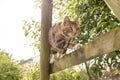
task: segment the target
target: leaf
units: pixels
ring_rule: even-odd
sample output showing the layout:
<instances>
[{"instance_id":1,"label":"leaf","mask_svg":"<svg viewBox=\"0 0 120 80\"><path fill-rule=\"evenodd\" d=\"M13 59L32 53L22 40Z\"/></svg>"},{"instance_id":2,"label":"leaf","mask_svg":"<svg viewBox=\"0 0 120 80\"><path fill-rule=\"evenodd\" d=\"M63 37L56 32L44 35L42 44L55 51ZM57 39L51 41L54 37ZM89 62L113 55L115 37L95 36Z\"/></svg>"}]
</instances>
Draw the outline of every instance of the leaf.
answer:
<instances>
[{"instance_id":1,"label":"leaf","mask_svg":"<svg viewBox=\"0 0 120 80\"><path fill-rule=\"evenodd\" d=\"M27 31L25 31L24 34L26 36L28 36L29 32Z\"/></svg>"}]
</instances>

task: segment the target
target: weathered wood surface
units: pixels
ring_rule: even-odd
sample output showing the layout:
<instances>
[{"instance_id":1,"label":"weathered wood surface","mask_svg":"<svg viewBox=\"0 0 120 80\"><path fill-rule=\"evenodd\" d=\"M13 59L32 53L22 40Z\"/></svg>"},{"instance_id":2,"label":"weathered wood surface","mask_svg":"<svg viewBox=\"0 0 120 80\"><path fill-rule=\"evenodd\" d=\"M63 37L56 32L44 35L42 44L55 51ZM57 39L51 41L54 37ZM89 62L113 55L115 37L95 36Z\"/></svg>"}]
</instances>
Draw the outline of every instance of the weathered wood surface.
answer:
<instances>
[{"instance_id":1,"label":"weathered wood surface","mask_svg":"<svg viewBox=\"0 0 120 80\"><path fill-rule=\"evenodd\" d=\"M114 13L116 17L120 20L120 0L104 0L107 5Z\"/></svg>"},{"instance_id":2,"label":"weathered wood surface","mask_svg":"<svg viewBox=\"0 0 120 80\"><path fill-rule=\"evenodd\" d=\"M50 73L54 73L67 68L72 66L77 65L88 60L95 58L104 54L109 53L116 50L120 49L120 27L118 27L114 29L107 33L106 33L94 41L90 42L86 45L73 52L69 54L64 56L64 57L59 60L57 60L52 64L50 66Z\"/></svg>"},{"instance_id":3,"label":"weathered wood surface","mask_svg":"<svg viewBox=\"0 0 120 80\"><path fill-rule=\"evenodd\" d=\"M49 70L50 72L49 68L50 69L49 67L51 65L49 64L50 58L50 47L48 41L48 35L49 29L52 23L52 0L42 0L42 4L41 19L41 47L40 62L40 80L49 80L50 75Z\"/></svg>"}]
</instances>

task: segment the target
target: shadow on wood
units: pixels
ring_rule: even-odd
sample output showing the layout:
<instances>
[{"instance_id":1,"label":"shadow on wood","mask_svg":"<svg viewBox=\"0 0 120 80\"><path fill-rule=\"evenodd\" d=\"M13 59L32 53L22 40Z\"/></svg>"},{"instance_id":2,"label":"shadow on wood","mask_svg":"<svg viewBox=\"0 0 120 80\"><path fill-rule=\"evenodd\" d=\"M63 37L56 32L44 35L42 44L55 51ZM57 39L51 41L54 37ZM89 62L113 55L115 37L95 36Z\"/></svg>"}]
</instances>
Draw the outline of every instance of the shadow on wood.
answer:
<instances>
[{"instance_id":1,"label":"shadow on wood","mask_svg":"<svg viewBox=\"0 0 120 80\"><path fill-rule=\"evenodd\" d=\"M54 73L62 70L72 66L77 65L86 61L100 56L104 54L109 53L116 50L120 49L120 27L118 27L114 29L107 33L106 33L94 41L91 42L75 51L67 55L66 55L62 58L56 61L52 64L50 66L50 73Z\"/></svg>"}]
</instances>

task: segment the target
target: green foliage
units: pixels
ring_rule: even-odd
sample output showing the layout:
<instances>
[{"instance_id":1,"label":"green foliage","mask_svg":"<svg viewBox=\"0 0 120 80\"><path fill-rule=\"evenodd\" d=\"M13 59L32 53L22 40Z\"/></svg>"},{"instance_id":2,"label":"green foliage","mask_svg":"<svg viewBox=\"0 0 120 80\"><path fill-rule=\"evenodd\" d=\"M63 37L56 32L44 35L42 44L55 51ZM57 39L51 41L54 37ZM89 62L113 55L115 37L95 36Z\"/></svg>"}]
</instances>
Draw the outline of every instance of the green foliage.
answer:
<instances>
[{"instance_id":1,"label":"green foliage","mask_svg":"<svg viewBox=\"0 0 120 80\"><path fill-rule=\"evenodd\" d=\"M119 62L120 56L120 51L119 50L117 51L111 52L110 54L101 56L101 57L96 58L94 63L93 64L90 68L91 75L96 79L98 77L102 77L104 74L104 72L102 72L107 70L111 72L109 73L110 75L109 76L113 74L112 71L116 70L120 70L120 60Z\"/></svg>"},{"instance_id":2,"label":"green foliage","mask_svg":"<svg viewBox=\"0 0 120 80\"><path fill-rule=\"evenodd\" d=\"M120 70L119 67L120 69L120 60L119 62L120 56L120 51L119 50L117 51L111 52L111 54L106 55L104 59L104 62L109 68L111 70L117 69Z\"/></svg>"},{"instance_id":3,"label":"green foliage","mask_svg":"<svg viewBox=\"0 0 120 80\"><path fill-rule=\"evenodd\" d=\"M39 80L40 78L39 79L40 75L40 65L38 64L37 63L34 67L32 75L32 80Z\"/></svg>"},{"instance_id":4,"label":"green foliage","mask_svg":"<svg viewBox=\"0 0 120 80\"><path fill-rule=\"evenodd\" d=\"M24 74L22 80L39 80L40 78L40 65L38 64L34 64L36 65L30 65L29 67L25 67L23 73Z\"/></svg>"},{"instance_id":5,"label":"green foliage","mask_svg":"<svg viewBox=\"0 0 120 80\"><path fill-rule=\"evenodd\" d=\"M93 60L95 60L95 61L91 67L90 68L90 72L93 78L98 78L103 76L103 75L102 71L106 69L102 66L104 65L100 63L102 62L99 60L103 58L99 57Z\"/></svg>"},{"instance_id":6,"label":"green foliage","mask_svg":"<svg viewBox=\"0 0 120 80\"><path fill-rule=\"evenodd\" d=\"M8 55L9 54L4 51L0 50L0 80L21 80L22 76L21 75L21 69L16 63L12 61L10 56Z\"/></svg>"},{"instance_id":7,"label":"green foliage","mask_svg":"<svg viewBox=\"0 0 120 80\"><path fill-rule=\"evenodd\" d=\"M25 36L29 38L30 38L31 44L32 45L37 49L40 49L40 22L38 21L36 21L32 19L31 19L28 21L24 20L23 27L22 27L24 31Z\"/></svg>"},{"instance_id":8,"label":"green foliage","mask_svg":"<svg viewBox=\"0 0 120 80\"><path fill-rule=\"evenodd\" d=\"M50 79L51 80L87 80L87 76L85 71L77 71L72 68L68 69L67 69L54 74L51 74ZM28 72L25 71L26 74L22 80L39 80L40 78L40 66L41 65L37 64L33 66L30 66L28 70L26 71Z\"/></svg>"}]
</instances>

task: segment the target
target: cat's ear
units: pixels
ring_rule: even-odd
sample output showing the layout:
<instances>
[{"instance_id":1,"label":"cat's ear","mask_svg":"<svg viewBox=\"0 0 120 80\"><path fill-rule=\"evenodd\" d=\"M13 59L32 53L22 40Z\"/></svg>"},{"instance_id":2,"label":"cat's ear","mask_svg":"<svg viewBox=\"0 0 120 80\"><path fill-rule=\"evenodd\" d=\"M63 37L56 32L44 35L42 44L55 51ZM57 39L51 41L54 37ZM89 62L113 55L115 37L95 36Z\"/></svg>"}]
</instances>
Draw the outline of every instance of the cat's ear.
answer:
<instances>
[{"instance_id":1,"label":"cat's ear","mask_svg":"<svg viewBox=\"0 0 120 80\"><path fill-rule=\"evenodd\" d=\"M68 22L70 21L69 17L67 16L65 16L63 23L64 25Z\"/></svg>"}]
</instances>

